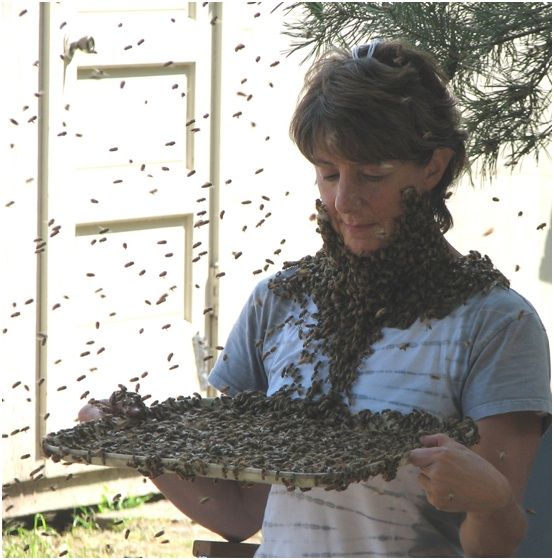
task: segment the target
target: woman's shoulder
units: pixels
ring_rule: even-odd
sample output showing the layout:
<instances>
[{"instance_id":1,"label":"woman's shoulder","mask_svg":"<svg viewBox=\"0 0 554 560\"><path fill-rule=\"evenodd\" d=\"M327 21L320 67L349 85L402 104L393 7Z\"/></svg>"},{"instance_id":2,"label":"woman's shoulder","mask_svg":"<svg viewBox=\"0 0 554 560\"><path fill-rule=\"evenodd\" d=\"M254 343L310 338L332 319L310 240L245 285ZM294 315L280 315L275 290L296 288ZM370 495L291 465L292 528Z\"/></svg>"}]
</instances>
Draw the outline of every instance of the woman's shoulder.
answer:
<instances>
[{"instance_id":1,"label":"woman's shoulder","mask_svg":"<svg viewBox=\"0 0 554 560\"><path fill-rule=\"evenodd\" d=\"M257 298L262 297L271 297L277 295L278 291L278 286L289 278L293 276L298 267L296 264L278 271L261 279L255 286L252 292L252 296Z\"/></svg>"},{"instance_id":2,"label":"woman's shoulder","mask_svg":"<svg viewBox=\"0 0 554 560\"><path fill-rule=\"evenodd\" d=\"M515 313L517 317L523 314L537 314L537 312L532 304L523 296L519 292L512 288L495 287L486 293L476 295L469 299L466 304L469 308L478 311L489 312L501 315L511 316Z\"/></svg>"},{"instance_id":3,"label":"woman's shoulder","mask_svg":"<svg viewBox=\"0 0 554 560\"><path fill-rule=\"evenodd\" d=\"M523 296L519 292L512 288L495 287L486 293L473 296L457 311L478 329L488 328L494 331L499 331L511 324L523 327L532 327L545 332L545 328L535 307Z\"/></svg>"}]
</instances>

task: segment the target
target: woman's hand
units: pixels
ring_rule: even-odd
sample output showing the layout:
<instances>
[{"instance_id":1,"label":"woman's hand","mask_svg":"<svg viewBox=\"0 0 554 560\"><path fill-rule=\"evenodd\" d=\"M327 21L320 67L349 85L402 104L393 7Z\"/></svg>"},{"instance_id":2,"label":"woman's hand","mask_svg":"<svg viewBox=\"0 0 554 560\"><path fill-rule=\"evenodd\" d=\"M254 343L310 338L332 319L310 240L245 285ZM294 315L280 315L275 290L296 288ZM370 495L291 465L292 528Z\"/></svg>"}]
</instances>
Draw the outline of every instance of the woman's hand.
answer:
<instances>
[{"instance_id":1,"label":"woman's hand","mask_svg":"<svg viewBox=\"0 0 554 560\"><path fill-rule=\"evenodd\" d=\"M411 451L408 455L408 461L421 469L418 480L425 491L429 502L440 511L457 512L491 513L505 508L513 504L514 498L511 486L507 478L489 462L478 454L443 434L421 436L420 440L423 447Z\"/></svg>"},{"instance_id":2,"label":"woman's hand","mask_svg":"<svg viewBox=\"0 0 554 560\"><path fill-rule=\"evenodd\" d=\"M94 404L89 402L80 409L78 413L78 422L87 422L98 419L102 417L104 413L102 409ZM98 402L108 405L109 401L108 399L103 399Z\"/></svg>"}]
</instances>

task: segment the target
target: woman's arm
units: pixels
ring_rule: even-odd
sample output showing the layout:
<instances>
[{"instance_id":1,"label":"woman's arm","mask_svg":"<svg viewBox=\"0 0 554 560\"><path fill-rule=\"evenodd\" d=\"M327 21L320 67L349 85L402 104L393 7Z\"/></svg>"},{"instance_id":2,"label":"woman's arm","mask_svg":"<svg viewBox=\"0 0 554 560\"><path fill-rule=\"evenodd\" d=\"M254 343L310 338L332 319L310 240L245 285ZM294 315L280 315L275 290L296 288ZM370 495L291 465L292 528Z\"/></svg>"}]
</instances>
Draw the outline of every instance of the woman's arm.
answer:
<instances>
[{"instance_id":1,"label":"woman's arm","mask_svg":"<svg viewBox=\"0 0 554 560\"><path fill-rule=\"evenodd\" d=\"M165 473L152 480L158 488L175 506L189 517L203 526L232 542L241 542L257 532L261 527L268 494L271 486L267 484L253 484L249 486L245 486L234 480L219 480L197 477L194 481L184 480L171 473Z\"/></svg>"},{"instance_id":2,"label":"woman's arm","mask_svg":"<svg viewBox=\"0 0 554 560\"><path fill-rule=\"evenodd\" d=\"M512 556L527 533L527 519L522 504L530 472L540 443L541 427L541 419L537 414L521 412L493 416L477 422L482 440L472 449L491 464L509 483L511 492L510 500L506 507L497 510L468 512L460 531L462 546L468 555L477 556Z\"/></svg>"},{"instance_id":3,"label":"woman's arm","mask_svg":"<svg viewBox=\"0 0 554 560\"><path fill-rule=\"evenodd\" d=\"M233 480L216 480L211 478L197 477L192 481L182 479L172 473L165 473L151 480L157 487L175 506L193 520L230 541L241 542L257 532L261 527L268 494L271 486L267 484L254 484L247 486ZM89 403L79 410L78 417L80 423L102 418L103 412L99 407ZM98 402L106 404L107 399Z\"/></svg>"},{"instance_id":4,"label":"woman's arm","mask_svg":"<svg viewBox=\"0 0 554 560\"><path fill-rule=\"evenodd\" d=\"M513 556L527 530L527 521L521 505L529 474L540 442L541 420L537 414L529 412L515 412L488 417L477 422L481 438L479 443L470 450L442 434L422 437L424 447L411 451L408 460L421 469L419 480L427 495L429 502L440 510L454 512L465 512L466 516L460 528L460 538L464 553L468 556Z\"/></svg>"}]
</instances>

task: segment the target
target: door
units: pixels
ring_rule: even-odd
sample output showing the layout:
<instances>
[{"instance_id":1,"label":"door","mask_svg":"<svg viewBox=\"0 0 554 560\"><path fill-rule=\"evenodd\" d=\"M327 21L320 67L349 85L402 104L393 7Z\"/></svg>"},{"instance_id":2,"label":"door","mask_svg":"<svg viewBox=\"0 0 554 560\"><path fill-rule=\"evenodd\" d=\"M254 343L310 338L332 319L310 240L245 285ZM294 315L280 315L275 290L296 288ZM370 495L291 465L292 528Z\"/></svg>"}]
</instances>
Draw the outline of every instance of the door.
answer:
<instances>
[{"instance_id":1,"label":"door","mask_svg":"<svg viewBox=\"0 0 554 560\"><path fill-rule=\"evenodd\" d=\"M208 261L201 251L208 243L210 78L211 29L209 7L194 3L150 0L134 2L79 1L48 5L46 23L49 40L48 90L45 169L41 199L43 238L48 244L42 257L40 330L47 335L40 354L41 390L38 409L41 434L73 426L78 409L91 397L107 398L120 384L143 395L147 403L200 390L192 342L194 334L203 330ZM92 467L65 467L46 461L45 475L49 477Z\"/></svg>"}]
</instances>

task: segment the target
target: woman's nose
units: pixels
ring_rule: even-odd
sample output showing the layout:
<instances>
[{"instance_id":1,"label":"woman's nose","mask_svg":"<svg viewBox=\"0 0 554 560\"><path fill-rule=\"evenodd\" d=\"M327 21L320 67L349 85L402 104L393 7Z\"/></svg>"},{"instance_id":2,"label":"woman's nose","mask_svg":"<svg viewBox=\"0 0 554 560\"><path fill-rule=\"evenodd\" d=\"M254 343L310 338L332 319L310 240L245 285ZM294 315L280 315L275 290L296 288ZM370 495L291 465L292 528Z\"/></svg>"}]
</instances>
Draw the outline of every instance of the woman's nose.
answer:
<instances>
[{"instance_id":1,"label":"woman's nose","mask_svg":"<svg viewBox=\"0 0 554 560\"><path fill-rule=\"evenodd\" d=\"M357 184L354 178L343 175L342 174L336 190L335 203L335 209L340 213L347 214L359 211L362 200L361 194Z\"/></svg>"}]
</instances>

